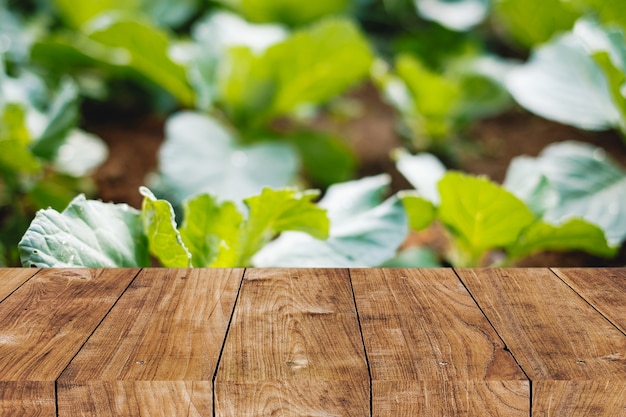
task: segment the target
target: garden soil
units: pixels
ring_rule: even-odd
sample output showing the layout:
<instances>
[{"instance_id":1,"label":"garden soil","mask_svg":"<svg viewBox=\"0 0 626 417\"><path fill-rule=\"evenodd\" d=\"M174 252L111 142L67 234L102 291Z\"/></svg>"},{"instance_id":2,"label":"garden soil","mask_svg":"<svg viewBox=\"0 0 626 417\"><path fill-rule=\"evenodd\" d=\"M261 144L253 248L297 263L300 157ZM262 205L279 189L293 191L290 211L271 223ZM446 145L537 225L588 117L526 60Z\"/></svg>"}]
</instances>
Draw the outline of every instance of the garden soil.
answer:
<instances>
[{"instance_id":1,"label":"garden soil","mask_svg":"<svg viewBox=\"0 0 626 417\"><path fill-rule=\"evenodd\" d=\"M571 127L548 121L516 108L500 116L478 121L468 128L465 139L458 142L458 159L452 162L453 167L470 173L486 175L496 182L501 182L512 158L521 155L536 156L550 143L568 140L584 141L604 148L610 156L626 167L626 145L617 132L584 132ZM104 201L123 202L139 208L142 199L137 189L146 182L146 177L156 169L158 149L163 140L164 117L130 112L122 113L116 112L103 117L102 109L87 109L83 123L85 129L100 136L108 144L110 151L109 158L94 174L99 198ZM407 181L396 171L389 152L404 145L396 132L395 111L384 103L372 86L366 86L352 93L351 98L360 106L358 117L347 122L337 124L323 117L315 122L317 128L338 132L355 151L360 161L358 176L374 175L385 172L391 175L393 191L411 188ZM626 248L614 259L608 260L581 253L546 253L530 257L522 261L518 266L626 266ZM446 240L440 228L433 227L424 232L410 235L405 246L426 244L438 248L444 248Z\"/></svg>"}]
</instances>

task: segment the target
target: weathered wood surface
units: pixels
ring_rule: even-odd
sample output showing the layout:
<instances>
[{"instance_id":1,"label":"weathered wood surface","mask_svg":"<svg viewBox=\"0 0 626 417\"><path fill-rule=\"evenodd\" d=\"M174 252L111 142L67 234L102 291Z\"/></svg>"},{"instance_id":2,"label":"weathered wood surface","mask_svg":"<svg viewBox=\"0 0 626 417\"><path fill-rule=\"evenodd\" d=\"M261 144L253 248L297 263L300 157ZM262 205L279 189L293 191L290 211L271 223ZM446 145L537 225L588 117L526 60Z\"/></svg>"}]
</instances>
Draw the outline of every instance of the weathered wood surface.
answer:
<instances>
[{"instance_id":1,"label":"weathered wood surface","mask_svg":"<svg viewBox=\"0 0 626 417\"><path fill-rule=\"evenodd\" d=\"M208 416L212 414L212 379L241 280L243 270L224 270L147 269L141 272L111 312L59 378L59 413L63 416L106 416L137 415L136 410L142 415L189 415Z\"/></svg>"},{"instance_id":2,"label":"weathered wood surface","mask_svg":"<svg viewBox=\"0 0 626 417\"><path fill-rule=\"evenodd\" d=\"M527 379L456 275L449 269L404 270L376 269L360 269L351 271L352 280L373 380L373 414L379 416L528 416L530 408L530 387Z\"/></svg>"},{"instance_id":3,"label":"weathered wood surface","mask_svg":"<svg viewBox=\"0 0 626 417\"><path fill-rule=\"evenodd\" d=\"M349 277L347 270L256 269L247 270L216 379L216 416L313 416L330 415L364 417L369 415L369 377Z\"/></svg>"},{"instance_id":4,"label":"weathered wood surface","mask_svg":"<svg viewBox=\"0 0 626 417\"><path fill-rule=\"evenodd\" d=\"M31 277L39 271L35 269L0 269L0 302L5 298Z\"/></svg>"},{"instance_id":5,"label":"weathered wood surface","mask_svg":"<svg viewBox=\"0 0 626 417\"><path fill-rule=\"evenodd\" d=\"M126 269L97 270L77 269L0 269L0 416L76 417L81 416L385 416L626 417L626 268L616 269L430 269L250 269L246 270Z\"/></svg>"},{"instance_id":6,"label":"weathered wood surface","mask_svg":"<svg viewBox=\"0 0 626 417\"><path fill-rule=\"evenodd\" d=\"M584 416L607 417L624 415L626 408L626 336L549 269L500 270L492 269L458 270L461 278L533 384L532 411L535 416Z\"/></svg>"}]
</instances>

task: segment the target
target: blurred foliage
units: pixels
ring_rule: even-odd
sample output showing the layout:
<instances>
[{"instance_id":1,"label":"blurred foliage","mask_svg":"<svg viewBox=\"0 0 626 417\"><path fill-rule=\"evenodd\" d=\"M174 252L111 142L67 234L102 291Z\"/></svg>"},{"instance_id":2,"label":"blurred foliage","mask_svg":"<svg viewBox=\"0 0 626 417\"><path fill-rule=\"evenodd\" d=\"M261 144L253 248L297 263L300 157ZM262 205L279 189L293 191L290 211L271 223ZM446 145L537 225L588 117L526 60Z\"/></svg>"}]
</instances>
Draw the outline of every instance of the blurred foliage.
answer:
<instances>
[{"instance_id":1,"label":"blurred foliage","mask_svg":"<svg viewBox=\"0 0 626 417\"><path fill-rule=\"evenodd\" d=\"M138 250L165 245L152 253L168 265L183 265L196 253L194 266L211 264L217 247L198 252L193 244L179 244L194 225L184 224L180 232L172 225L169 242L154 242L159 235L146 212L165 218L186 211L184 203L200 193L210 197L200 202L216 213L229 212L226 200L245 213L245 202L265 189L301 185L332 190L335 184L353 179L360 162L332 122L332 113L353 90L366 83L373 84L396 112L398 133L411 151L429 151L452 160L473 121L509 110L514 102L533 113L584 129L626 129L626 11L621 0L324 0L306 2L294 0L101 0L75 2L68 0L0 0L0 218L2 229L0 264L16 263L16 236L23 234L35 210L49 206L59 211L71 200L76 207L97 207L72 197L79 191L90 191L89 173L107 154L101 141L81 131L81 101L101 103L99 116L147 111L159 112L167 116L165 142L159 154L159 168L150 187L169 202L147 194L142 224L138 227L139 214L127 215L118 207L110 210L121 228L133 226L127 239L138 238L137 227L150 231ZM454 193L455 186L480 191L517 207L521 213L533 206L482 180L448 174L440 186L441 202L404 198L411 226L418 228L437 220L450 230L461 252L448 258L461 263L476 263L487 251L504 246L510 257L519 257L536 248L578 248L575 234L589 234L597 243L602 239L592 225L577 223L565 228L527 215L518 225L504 224L488 236L470 236L464 228L476 226L474 211L461 220L450 202L474 197ZM395 246L397 238L381 231L388 220L400 232L399 200L373 200L353 209L354 223L364 236L356 243L343 235L342 225L330 225L330 240L321 245L304 236L281 238L266 255L266 260L291 251L291 239L306 241L322 259L333 248L345 255L336 262L367 258L367 238ZM354 195L376 195L386 180L378 179L338 188L355 190ZM238 260L247 265L262 245L257 243ZM569 244L535 244L551 233ZM431 251L412 253L428 265L434 263ZM131 246L125 263L145 263L145 252L138 261ZM331 211L342 205L331 199L321 201ZM389 263L407 264L408 251ZM392 254L379 248L378 264ZM378 223L365 227L372 210Z\"/></svg>"}]
</instances>

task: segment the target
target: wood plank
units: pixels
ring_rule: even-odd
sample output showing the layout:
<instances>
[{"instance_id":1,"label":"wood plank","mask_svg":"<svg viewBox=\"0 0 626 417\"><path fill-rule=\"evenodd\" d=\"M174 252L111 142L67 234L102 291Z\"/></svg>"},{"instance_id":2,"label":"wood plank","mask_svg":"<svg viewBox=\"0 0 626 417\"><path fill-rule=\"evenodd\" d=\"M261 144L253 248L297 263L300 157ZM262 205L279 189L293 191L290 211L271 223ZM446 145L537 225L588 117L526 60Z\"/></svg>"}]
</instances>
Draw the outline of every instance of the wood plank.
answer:
<instances>
[{"instance_id":1,"label":"wood plank","mask_svg":"<svg viewBox=\"0 0 626 417\"><path fill-rule=\"evenodd\" d=\"M608 319L625 334L626 332L626 292L626 268L558 268L553 271L577 292L581 296Z\"/></svg>"},{"instance_id":2,"label":"wood plank","mask_svg":"<svg viewBox=\"0 0 626 417\"><path fill-rule=\"evenodd\" d=\"M626 337L548 269L510 269L506 270L488 269L462 269L457 272L532 382L533 392L532 416L582 416L606 417L622 415L626 406L623 395L626 384L626 361L613 359L626 357Z\"/></svg>"},{"instance_id":3,"label":"wood plank","mask_svg":"<svg viewBox=\"0 0 626 417\"><path fill-rule=\"evenodd\" d=\"M44 269L16 291L0 305L0 381L54 381L87 339L137 273L137 269L74 269L68 270Z\"/></svg>"},{"instance_id":4,"label":"wood plank","mask_svg":"<svg viewBox=\"0 0 626 417\"><path fill-rule=\"evenodd\" d=\"M349 277L347 270L315 269L254 269L247 270L226 342L215 382L216 416L233 416L240 417L266 415L295 416L369 416L369 379Z\"/></svg>"},{"instance_id":5,"label":"wood plank","mask_svg":"<svg viewBox=\"0 0 626 417\"><path fill-rule=\"evenodd\" d=\"M0 302L26 281L39 271L38 269L18 268L0 268Z\"/></svg>"},{"instance_id":6,"label":"wood plank","mask_svg":"<svg viewBox=\"0 0 626 417\"><path fill-rule=\"evenodd\" d=\"M5 417L56 417L55 396L55 387L53 381L0 381L0 416Z\"/></svg>"},{"instance_id":7,"label":"wood plank","mask_svg":"<svg viewBox=\"0 0 626 417\"><path fill-rule=\"evenodd\" d=\"M380 416L528 416L530 409L530 388L525 376L453 271L449 269L418 270L414 269L355 269L350 271L372 377L373 401L373 415Z\"/></svg>"},{"instance_id":8,"label":"wood plank","mask_svg":"<svg viewBox=\"0 0 626 417\"><path fill-rule=\"evenodd\" d=\"M191 398L188 391L190 385L199 390L201 401L196 404L198 416L212 412L211 383L243 274L243 269L144 269L139 275L98 329L59 378L59 402L71 417L73 407L84 407L91 402L105 415L120 415L113 412L120 403L129 408L141 410L141 415L162 416L183 415L166 411L180 406L181 398ZM149 387L158 386L158 401L153 400L149 390L138 390L138 385L117 383L117 381L179 381L175 384L145 385ZM161 404L162 411L158 411L157 403ZM179 385L182 381L195 383ZM112 384L102 384L107 380Z\"/></svg>"},{"instance_id":9,"label":"wood plank","mask_svg":"<svg viewBox=\"0 0 626 417\"><path fill-rule=\"evenodd\" d=\"M212 386L210 381L90 381L88 382L59 382L59 390L64 394L59 397L58 412L58 417L76 417L95 416L99 417L140 416L163 416L212 417Z\"/></svg>"}]
</instances>

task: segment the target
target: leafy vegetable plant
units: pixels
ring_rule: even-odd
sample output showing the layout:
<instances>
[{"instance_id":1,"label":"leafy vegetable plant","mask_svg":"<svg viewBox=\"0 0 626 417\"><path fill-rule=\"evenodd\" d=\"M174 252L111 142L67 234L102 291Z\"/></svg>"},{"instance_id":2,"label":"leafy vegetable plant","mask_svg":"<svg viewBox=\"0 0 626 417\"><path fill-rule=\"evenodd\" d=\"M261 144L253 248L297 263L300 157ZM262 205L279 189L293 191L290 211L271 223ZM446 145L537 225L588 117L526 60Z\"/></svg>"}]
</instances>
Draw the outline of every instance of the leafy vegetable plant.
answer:
<instances>
[{"instance_id":1,"label":"leafy vegetable plant","mask_svg":"<svg viewBox=\"0 0 626 417\"><path fill-rule=\"evenodd\" d=\"M398 156L398 167L416 187L419 192L403 192L401 198L408 215L410 227L414 230L423 230L435 221L439 222L450 236L451 245L445 256L447 261L456 266L478 266L488 264L506 265L534 253L547 250L582 250L599 256L610 257L615 255L621 240L608 238L603 228L589 221L589 216L569 210L569 216L557 217L544 210L533 211L530 206L539 199L548 197L547 189L553 186L559 188L580 175L580 165L571 164L557 174L532 183L539 185L527 194L528 203L521 200L510 191L482 177L476 177L456 172L446 172L443 166L439 166L434 175L425 174L425 165L434 163L432 157L423 155L413 156L401 151ZM574 197L575 191L564 189L558 204L571 197L577 204L594 198L589 195L583 196L588 188L578 187L579 193ZM585 164L580 154L569 157L574 161ZM511 178L520 174L519 168L514 163ZM547 157L558 153L563 148L559 147L547 152ZM603 166L604 172L615 172L612 166ZM609 184L613 184L615 180L599 174ZM546 166L557 166L550 161ZM604 204L611 203L604 198ZM541 200L545 207L546 200ZM494 257L495 251L500 254ZM548 183L540 185L544 180Z\"/></svg>"},{"instance_id":2,"label":"leafy vegetable plant","mask_svg":"<svg viewBox=\"0 0 626 417\"><path fill-rule=\"evenodd\" d=\"M603 27L595 21L581 18L576 24L573 31L556 37L546 44L536 49L528 63L512 71L508 76L507 85L512 95L522 106L535 113L546 118L590 130L605 130L614 127L626 133L626 95L623 87L626 82L626 41L622 30L615 27Z\"/></svg>"},{"instance_id":3,"label":"leafy vegetable plant","mask_svg":"<svg viewBox=\"0 0 626 417\"><path fill-rule=\"evenodd\" d=\"M141 189L144 199L141 212L123 204L102 203L79 196L61 213L53 209L40 211L19 244L22 261L25 266L49 267L72 266L101 267L148 266L152 255L164 267L198 267L283 266L291 262L303 262L311 266L352 264L362 266L374 266L391 257L406 235L406 221L400 203L394 198L380 204L382 192L389 181L388 177L380 176L334 186L318 206L312 200L319 196L317 191L300 192L290 188L274 190L266 187L260 194L245 199L241 208L231 201L221 201L208 194L199 194L183 202L183 223L178 227L172 206L167 200L157 199L147 187ZM287 231L276 241L268 244L276 235ZM305 261L305 252L310 259Z\"/></svg>"},{"instance_id":4,"label":"leafy vegetable plant","mask_svg":"<svg viewBox=\"0 0 626 417\"><path fill-rule=\"evenodd\" d=\"M16 245L36 210L46 206L64 207L79 190L87 191L89 182L82 177L106 157L106 149L99 139L76 129L78 115L76 85L66 78L55 92L51 92L37 76L25 71L19 77L11 77L4 73L0 54L0 174L0 212L7 213L2 219L0 241L0 265L14 264L16 260ZM76 153L84 153L89 156L78 159ZM44 103L49 98L51 103Z\"/></svg>"}]
</instances>

